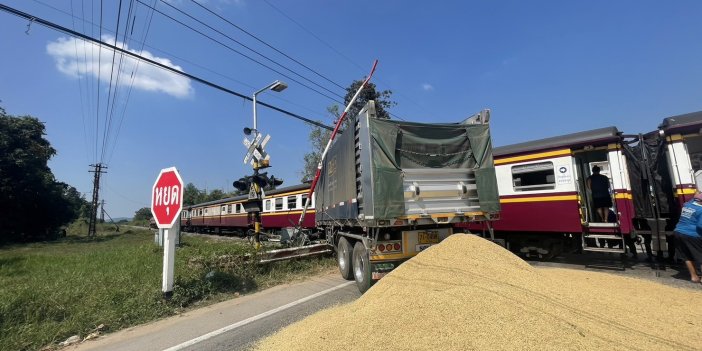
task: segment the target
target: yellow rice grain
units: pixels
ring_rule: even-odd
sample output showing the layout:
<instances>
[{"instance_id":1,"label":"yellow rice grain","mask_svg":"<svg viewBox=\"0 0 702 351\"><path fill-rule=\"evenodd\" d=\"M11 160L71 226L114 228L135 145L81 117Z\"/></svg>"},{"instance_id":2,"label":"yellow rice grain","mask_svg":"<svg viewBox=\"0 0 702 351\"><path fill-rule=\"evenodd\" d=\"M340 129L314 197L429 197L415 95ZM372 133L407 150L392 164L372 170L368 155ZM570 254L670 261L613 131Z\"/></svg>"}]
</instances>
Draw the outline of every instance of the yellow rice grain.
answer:
<instances>
[{"instance_id":1,"label":"yellow rice grain","mask_svg":"<svg viewBox=\"0 0 702 351\"><path fill-rule=\"evenodd\" d=\"M261 350L702 350L702 290L676 288L645 280L596 272L551 268L534 268L505 249L473 235L454 235L401 265L354 302L319 312L278 332L256 346Z\"/></svg>"}]
</instances>

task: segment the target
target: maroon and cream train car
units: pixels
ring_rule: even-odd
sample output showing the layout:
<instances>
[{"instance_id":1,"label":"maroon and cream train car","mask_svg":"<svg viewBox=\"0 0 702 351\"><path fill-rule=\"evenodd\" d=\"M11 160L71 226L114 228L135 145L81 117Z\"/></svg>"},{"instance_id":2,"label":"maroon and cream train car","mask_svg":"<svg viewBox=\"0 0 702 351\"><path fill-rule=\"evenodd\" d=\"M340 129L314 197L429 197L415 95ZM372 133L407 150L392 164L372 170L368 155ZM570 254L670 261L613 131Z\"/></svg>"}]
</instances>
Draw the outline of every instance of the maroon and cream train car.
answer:
<instances>
[{"instance_id":1,"label":"maroon and cream train car","mask_svg":"<svg viewBox=\"0 0 702 351\"><path fill-rule=\"evenodd\" d=\"M243 236L249 228L253 227L253 222L244 208L244 203L249 200L247 195L234 197L195 205L185 208L181 214L181 225L184 230L199 232L206 232L221 233L228 232ZM272 190L265 193L261 222L264 230L271 233L283 228L295 226L302 211L302 206L307 199L308 183ZM304 228L314 228L314 211L313 202L303 223Z\"/></svg>"},{"instance_id":2,"label":"maroon and cream train car","mask_svg":"<svg viewBox=\"0 0 702 351\"><path fill-rule=\"evenodd\" d=\"M680 207L685 202L691 199L699 182L695 178L695 174L702 170L702 111L665 118L657 130L659 138L664 139L664 155L666 164L670 169L671 184L674 190L675 203Z\"/></svg>"},{"instance_id":3,"label":"maroon and cream train car","mask_svg":"<svg viewBox=\"0 0 702 351\"><path fill-rule=\"evenodd\" d=\"M623 135L615 126L495 148L494 153L501 207L500 219L492 223L496 238L505 240L513 251L541 257L550 257L566 249L624 253L624 240L641 234L647 246L663 255L677 220L681 205L691 197L695 190L695 172L702 169L702 111L685 115L666 118L656 131L643 135ZM593 166L599 166L602 173L609 178L613 202L609 219L599 218L592 205L591 196L585 180L591 175ZM473 231L488 230L484 224L472 224L467 227Z\"/></svg>"},{"instance_id":4,"label":"maroon and cream train car","mask_svg":"<svg viewBox=\"0 0 702 351\"><path fill-rule=\"evenodd\" d=\"M614 127L593 130L501 147L494 149L496 171L501 207L501 219L492 223L497 237L505 239L515 251L546 257L557 254L565 248L578 247L583 235L592 238L610 238L630 234L633 211L626 161L620 145L621 133ZM613 191L613 208L618 218L617 222L609 223L604 219L598 218L591 204L591 196L585 182L595 164L602 169L601 173L609 177ZM604 250L609 248L592 247L593 250Z\"/></svg>"}]
</instances>

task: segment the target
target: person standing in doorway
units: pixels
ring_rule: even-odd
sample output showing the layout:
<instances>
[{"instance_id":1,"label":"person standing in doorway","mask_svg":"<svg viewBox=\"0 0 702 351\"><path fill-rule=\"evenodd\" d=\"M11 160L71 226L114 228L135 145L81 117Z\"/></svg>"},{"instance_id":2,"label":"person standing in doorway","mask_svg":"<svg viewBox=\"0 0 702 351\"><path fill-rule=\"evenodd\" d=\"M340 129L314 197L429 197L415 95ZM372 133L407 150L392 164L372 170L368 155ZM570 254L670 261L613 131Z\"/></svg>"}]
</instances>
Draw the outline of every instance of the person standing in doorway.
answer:
<instances>
[{"instance_id":1,"label":"person standing in doorway","mask_svg":"<svg viewBox=\"0 0 702 351\"><path fill-rule=\"evenodd\" d=\"M592 167L592 175L587 178L587 187L591 190L593 201L593 205L601 221L607 222L608 218L608 209L612 206L612 202L610 194L610 185L608 177L600 174L600 167L596 165Z\"/></svg>"},{"instance_id":2,"label":"person standing in doorway","mask_svg":"<svg viewBox=\"0 0 702 351\"><path fill-rule=\"evenodd\" d=\"M686 266L690 274L691 281L695 283L700 283L700 277L697 273L696 268L702 266L702 194L698 190L692 199L684 204L679 221L674 231L674 235L676 244L676 254L685 261Z\"/></svg>"}]
</instances>

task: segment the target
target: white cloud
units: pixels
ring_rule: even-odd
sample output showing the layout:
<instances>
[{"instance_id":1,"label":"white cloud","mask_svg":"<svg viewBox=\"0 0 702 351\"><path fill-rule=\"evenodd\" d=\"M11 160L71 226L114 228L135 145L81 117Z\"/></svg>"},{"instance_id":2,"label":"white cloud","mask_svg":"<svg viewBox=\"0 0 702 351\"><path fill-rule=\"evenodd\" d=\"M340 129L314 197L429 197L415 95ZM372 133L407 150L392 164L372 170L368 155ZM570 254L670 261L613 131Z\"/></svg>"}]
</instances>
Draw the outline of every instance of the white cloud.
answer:
<instances>
[{"instance_id":1,"label":"white cloud","mask_svg":"<svg viewBox=\"0 0 702 351\"><path fill-rule=\"evenodd\" d=\"M423 83L422 85L422 89L425 91L433 91L434 89L434 88L431 84L427 83Z\"/></svg>"},{"instance_id":2,"label":"white cloud","mask_svg":"<svg viewBox=\"0 0 702 351\"><path fill-rule=\"evenodd\" d=\"M91 76L100 79L104 82L109 82L112 65L113 50L106 47L101 48L96 44L73 38L59 38L47 45L47 53L55 59L57 69L68 76L75 77ZM121 71L122 75L119 81L119 85L129 85L132 80L132 72L134 72L133 87L141 90L165 93L180 98L185 98L191 96L193 92L190 79L144 62L138 64L136 59L127 55L123 55ZM125 43L117 42L110 36L103 36L103 41L180 71L183 71L182 68L172 63L169 59L157 57L148 52L129 49ZM115 67L117 67L120 59L119 54L115 58Z\"/></svg>"}]
</instances>

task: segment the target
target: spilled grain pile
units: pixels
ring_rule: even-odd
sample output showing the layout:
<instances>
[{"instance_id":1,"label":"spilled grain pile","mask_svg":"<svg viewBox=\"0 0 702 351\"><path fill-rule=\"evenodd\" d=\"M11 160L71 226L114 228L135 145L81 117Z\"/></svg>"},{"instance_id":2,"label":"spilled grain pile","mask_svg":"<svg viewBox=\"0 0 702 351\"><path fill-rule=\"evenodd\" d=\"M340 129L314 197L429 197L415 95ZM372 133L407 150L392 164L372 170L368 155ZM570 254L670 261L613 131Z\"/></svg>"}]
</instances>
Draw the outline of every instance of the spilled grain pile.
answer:
<instances>
[{"instance_id":1,"label":"spilled grain pile","mask_svg":"<svg viewBox=\"0 0 702 351\"><path fill-rule=\"evenodd\" d=\"M282 330L257 345L260 350L556 350L615 350L624 349L647 350L702 350L702 291L669 287L653 282L600 273L559 269L535 269L509 252L496 245L472 235L454 235L405 263L379 282L355 302L320 312Z\"/></svg>"}]
</instances>

